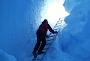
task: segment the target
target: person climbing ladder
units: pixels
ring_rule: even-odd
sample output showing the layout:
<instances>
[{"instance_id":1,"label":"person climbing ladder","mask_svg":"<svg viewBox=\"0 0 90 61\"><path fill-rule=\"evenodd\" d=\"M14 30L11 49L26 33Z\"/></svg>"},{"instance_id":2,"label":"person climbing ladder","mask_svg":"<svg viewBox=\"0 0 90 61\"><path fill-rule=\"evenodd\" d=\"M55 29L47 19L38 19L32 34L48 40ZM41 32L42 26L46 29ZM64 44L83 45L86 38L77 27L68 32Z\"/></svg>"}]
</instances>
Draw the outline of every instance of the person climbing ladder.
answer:
<instances>
[{"instance_id":1,"label":"person climbing ladder","mask_svg":"<svg viewBox=\"0 0 90 61\"><path fill-rule=\"evenodd\" d=\"M46 35L48 30L54 34L55 33L57 33L57 31L54 31L48 23L47 19L44 19L44 21L42 23L39 27L36 33L37 37L37 42L33 51L33 55L35 58L37 54L41 54L45 52L41 51L43 50L46 44Z\"/></svg>"}]
</instances>

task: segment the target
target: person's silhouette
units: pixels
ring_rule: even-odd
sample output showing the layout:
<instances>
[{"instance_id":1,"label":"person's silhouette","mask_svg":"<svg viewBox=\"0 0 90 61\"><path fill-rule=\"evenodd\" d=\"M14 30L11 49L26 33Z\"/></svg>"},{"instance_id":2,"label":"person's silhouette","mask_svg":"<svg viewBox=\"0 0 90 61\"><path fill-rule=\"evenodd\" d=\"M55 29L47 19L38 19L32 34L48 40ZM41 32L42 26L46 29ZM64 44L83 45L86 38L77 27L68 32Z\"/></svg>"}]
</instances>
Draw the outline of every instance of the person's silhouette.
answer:
<instances>
[{"instance_id":1,"label":"person's silhouette","mask_svg":"<svg viewBox=\"0 0 90 61\"><path fill-rule=\"evenodd\" d=\"M48 23L47 19L44 19L44 20L40 26L39 27L36 33L37 35L37 42L33 51L33 55L35 55L36 53L40 54L45 52L41 51L43 50L46 44L46 35L48 30L53 33L57 33L57 31L54 31L50 26Z\"/></svg>"}]
</instances>

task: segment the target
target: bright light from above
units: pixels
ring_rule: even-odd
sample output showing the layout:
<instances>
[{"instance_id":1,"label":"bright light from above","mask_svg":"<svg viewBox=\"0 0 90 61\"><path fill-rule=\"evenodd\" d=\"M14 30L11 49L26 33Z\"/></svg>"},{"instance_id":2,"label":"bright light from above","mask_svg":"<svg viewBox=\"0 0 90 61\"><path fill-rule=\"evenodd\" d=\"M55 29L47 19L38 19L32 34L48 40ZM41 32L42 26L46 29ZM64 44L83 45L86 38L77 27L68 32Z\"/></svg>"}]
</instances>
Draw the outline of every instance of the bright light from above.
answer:
<instances>
[{"instance_id":1,"label":"bright light from above","mask_svg":"<svg viewBox=\"0 0 90 61\"><path fill-rule=\"evenodd\" d=\"M59 19L60 18L63 20L65 19L64 18L68 15L69 15L65 10L63 6L63 2L62 5L60 2L64 1L62 0L63 1L59 0L50 0L52 1L48 0L46 2L45 0L45 5L46 6L42 7L41 14L41 18L42 16L41 21L45 20L43 19L48 19L49 24L53 27L54 27L54 26ZM63 23L65 26L65 24L64 20Z\"/></svg>"}]
</instances>

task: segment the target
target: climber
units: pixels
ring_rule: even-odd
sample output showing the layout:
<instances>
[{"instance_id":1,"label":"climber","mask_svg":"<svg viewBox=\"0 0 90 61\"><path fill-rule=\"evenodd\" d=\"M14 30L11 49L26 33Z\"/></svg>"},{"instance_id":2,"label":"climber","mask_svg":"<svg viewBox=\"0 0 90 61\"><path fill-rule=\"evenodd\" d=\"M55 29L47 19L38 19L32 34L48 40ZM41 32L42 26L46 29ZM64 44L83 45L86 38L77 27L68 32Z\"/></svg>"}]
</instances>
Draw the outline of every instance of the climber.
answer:
<instances>
[{"instance_id":1,"label":"climber","mask_svg":"<svg viewBox=\"0 0 90 61\"><path fill-rule=\"evenodd\" d=\"M41 51L43 50L46 44L46 35L48 30L54 34L55 33L57 33L57 31L54 31L50 26L48 23L47 19L44 19L44 20L40 26L39 27L36 33L37 35L37 42L33 51L33 55L37 54L41 54L45 52Z\"/></svg>"}]
</instances>

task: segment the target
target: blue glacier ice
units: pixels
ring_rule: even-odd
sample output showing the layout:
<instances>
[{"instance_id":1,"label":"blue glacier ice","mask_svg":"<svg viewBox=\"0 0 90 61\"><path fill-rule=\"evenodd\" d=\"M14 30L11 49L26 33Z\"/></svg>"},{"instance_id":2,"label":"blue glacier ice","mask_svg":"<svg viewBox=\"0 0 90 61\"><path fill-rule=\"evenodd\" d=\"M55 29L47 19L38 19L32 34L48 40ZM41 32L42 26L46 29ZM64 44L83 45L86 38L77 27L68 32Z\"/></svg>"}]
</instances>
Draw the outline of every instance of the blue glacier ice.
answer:
<instances>
[{"instance_id":1,"label":"blue glacier ice","mask_svg":"<svg viewBox=\"0 0 90 61\"><path fill-rule=\"evenodd\" d=\"M36 43L36 29L37 31L39 24L40 26L42 16L41 15L41 10L42 10L44 5L45 5L46 0L0 0L0 61L32 61L32 51ZM90 28L90 7L89 9L90 4L90 0L62 0L64 1L63 5L65 9L69 14L64 20L67 25L65 26L61 32L59 32L57 36L55 41L52 44L50 48L47 52L47 53L44 58L43 61L90 61ZM48 0L51 1L55 1L53 0ZM61 0L56 0L59 1Z\"/></svg>"},{"instance_id":2,"label":"blue glacier ice","mask_svg":"<svg viewBox=\"0 0 90 61\"><path fill-rule=\"evenodd\" d=\"M16 61L18 60L14 57L16 56L11 55L0 49L0 61Z\"/></svg>"}]
</instances>

